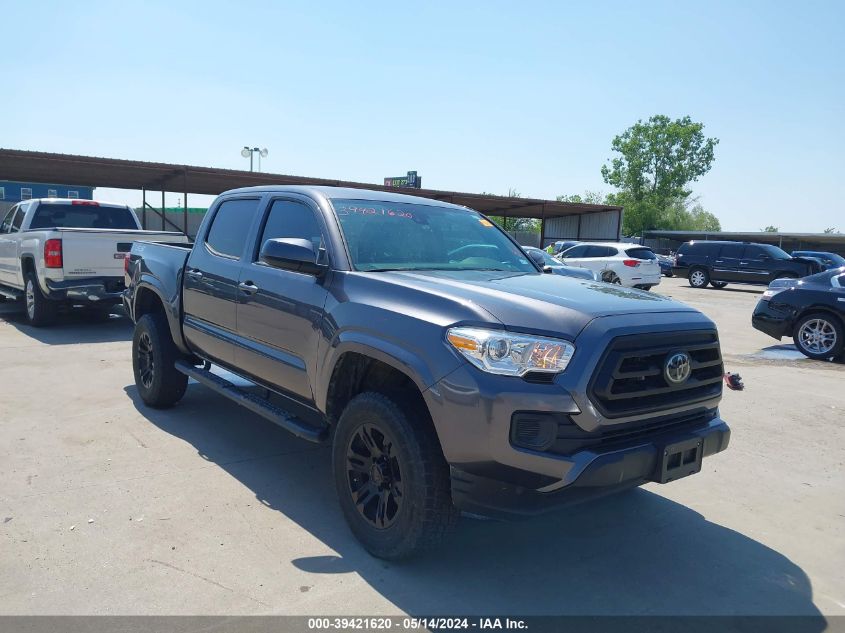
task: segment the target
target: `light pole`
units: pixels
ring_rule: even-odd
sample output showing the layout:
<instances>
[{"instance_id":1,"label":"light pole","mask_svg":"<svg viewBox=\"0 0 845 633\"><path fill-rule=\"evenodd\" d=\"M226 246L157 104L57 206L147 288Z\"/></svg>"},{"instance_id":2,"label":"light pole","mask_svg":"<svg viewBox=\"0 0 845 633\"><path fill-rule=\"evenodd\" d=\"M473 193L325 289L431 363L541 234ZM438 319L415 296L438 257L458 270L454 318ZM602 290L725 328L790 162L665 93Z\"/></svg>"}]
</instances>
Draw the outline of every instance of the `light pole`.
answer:
<instances>
[{"instance_id":1,"label":"light pole","mask_svg":"<svg viewBox=\"0 0 845 633\"><path fill-rule=\"evenodd\" d=\"M246 158L248 157L250 160L250 171L253 172L253 156L256 152L259 156L258 167L258 171L261 172L261 158L266 158L269 152L267 148L260 149L256 147L252 148L245 146L241 151L241 155Z\"/></svg>"}]
</instances>

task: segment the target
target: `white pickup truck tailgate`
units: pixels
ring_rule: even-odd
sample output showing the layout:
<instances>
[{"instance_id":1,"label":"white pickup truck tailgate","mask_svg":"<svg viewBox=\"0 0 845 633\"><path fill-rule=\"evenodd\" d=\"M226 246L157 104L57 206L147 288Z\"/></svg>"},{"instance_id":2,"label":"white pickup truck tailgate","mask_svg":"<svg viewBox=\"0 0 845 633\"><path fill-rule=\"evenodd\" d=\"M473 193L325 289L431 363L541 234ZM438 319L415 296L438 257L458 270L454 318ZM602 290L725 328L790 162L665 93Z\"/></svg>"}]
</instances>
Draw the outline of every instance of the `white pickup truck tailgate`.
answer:
<instances>
[{"instance_id":1,"label":"white pickup truck tailgate","mask_svg":"<svg viewBox=\"0 0 845 633\"><path fill-rule=\"evenodd\" d=\"M132 242L145 241L179 243L188 243L188 238L184 234L173 232L134 230L76 229L58 229L62 240L63 272L66 279L94 277L122 277L124 273L124 259L131 249Z\"/></svg>"}]
</instances>

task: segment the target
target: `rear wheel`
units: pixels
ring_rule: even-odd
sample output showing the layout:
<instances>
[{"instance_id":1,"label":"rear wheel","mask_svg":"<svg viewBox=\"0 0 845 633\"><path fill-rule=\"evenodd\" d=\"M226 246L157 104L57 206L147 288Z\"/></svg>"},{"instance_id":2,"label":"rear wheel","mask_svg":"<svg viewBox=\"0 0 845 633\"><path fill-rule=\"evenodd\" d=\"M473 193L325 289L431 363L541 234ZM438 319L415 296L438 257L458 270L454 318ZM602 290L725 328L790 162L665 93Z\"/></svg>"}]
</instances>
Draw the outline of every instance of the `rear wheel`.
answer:
<instances>
[{"instance_id":1,"label":"rear wheel","mask_svg":"<svg viewBox=\"0 0 845 633\"><path fill-rule=\"evenodd\" d=\"M456 522L458 513L451 501L449 471L430 421L404 411L391 399L381 393L367 392L355 397L345 408L338 422L332 449L333 470L337 493L343 514L353 533L369 553L379 558L395 560L409 557L436 546Z\"/></svg>"},{"instance_id":2,"label":"rear wheel","mask_svg":"<svg viewBox=\"0 0 845 633\"><path fill-rule=\"evenodd\" d=\"M133 337L132 358L136 386L142 399L147 405L157 408L168 408L181 399L187 388L188 377L177 370L174 364L180 354L172 339L165 315L159 313L145 314L138 320Z\"/></svg>"},{"instance_id":3,"label":"rear wheel","mask_svg":"<svg viewBox=\"0 0 845 633\"><path fill-rule=\"evenodd\" d=\"M726 287L728 285L727 282L724 282L710 281L710 285L714 288L718 289L722 289Z\"/></svg>"},{"instance_id":4,"label":"rear wheel","mask_svg":"<svg viewBox=\"0 0 845 633\"><path fill-rule=\"evenodd\" d=\"M689 274L689 284L695 288L705 288L711 280L708 271L703 268L693 268Z\"/></svg>"},{"instance_id":5,"label":"rear wheel","mask_svg":"<svg viewBox=\"0 0 845 633\"><path fill-rule=\"evenodd\" d=\"M621 285L621 280L617 274L612 271L608 271L603 274L602 280L608 283L619 285Z\"/></svg>"},{"instance_id":6,"label":"rear wheel","mask_svg":"<svg viewBox=\"0 0 845 633\"><path fill-rule=\"evenodd\" d=\"M25 298L25 311L27 322L31 325L37 327L47 325L55 320L57 309L57 304L44 296L41 290L34 272L30 271L26 275Z\"/></svg>"},{"instance_id":7,"label":"rear wheel","mask_svg":"<svg viewBox=\"0 0 845 633\"><path fill-rule=\"evenodd\" d=\"M821 360L839 356L843 351L845 340L842 323L834 317L825 313L812 313L801 318L795 325L793 339L796 346L804 355L812 359Z\"/></svg>"}]
</instances>

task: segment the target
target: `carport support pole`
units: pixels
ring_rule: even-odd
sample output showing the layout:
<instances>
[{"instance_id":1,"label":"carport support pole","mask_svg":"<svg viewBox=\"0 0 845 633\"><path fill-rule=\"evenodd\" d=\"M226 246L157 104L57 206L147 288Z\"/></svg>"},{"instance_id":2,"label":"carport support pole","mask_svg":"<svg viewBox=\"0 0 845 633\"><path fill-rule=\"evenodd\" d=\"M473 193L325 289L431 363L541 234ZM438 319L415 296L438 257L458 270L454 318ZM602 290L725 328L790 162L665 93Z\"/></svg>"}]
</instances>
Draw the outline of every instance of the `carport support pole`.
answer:
<instances>
[{"instance_id":1,"label":"carport support pole","mask_svg":"<svg viewBox=\"0 0 845 633\"><path fill-rule=\"evenodd\" d=\"M184 205L183 209L184 231L185 234L188 235L188 207L187 176L186 169L183 173L183 177Z\"/></svg>"},{"instance_id":2,"label":"carport support pole","mask_svg":"<svg viewBox=\"0 0 845 633\"><path fill-rule=\"evenodd\" d=\"M541 221L540 245L541 250L545 248L544 244L545 240L545 202L541 209Z\"/></svg>"},{"instance_id":3,"label":"carport support pole","mask_svg":"<svg viewBox=\"0 0 845 633\"><path fill-rule=\"evenodd\" d=\"M142 188L142 227L145 231L147 227L147 219L146 198L146 192L145 188Z\"/></svg>"},{"instance_id":4,"label":"carport support pole","mask_svg":"<svg viewBox=\"0 0 845 633\"><path fill-rule=\"evenodd\" d=\"M166 209L165 196L165 192L162 188L161 197L161 230L164 231L166 230L165 217Z\"/></svg>"}]
</instances>

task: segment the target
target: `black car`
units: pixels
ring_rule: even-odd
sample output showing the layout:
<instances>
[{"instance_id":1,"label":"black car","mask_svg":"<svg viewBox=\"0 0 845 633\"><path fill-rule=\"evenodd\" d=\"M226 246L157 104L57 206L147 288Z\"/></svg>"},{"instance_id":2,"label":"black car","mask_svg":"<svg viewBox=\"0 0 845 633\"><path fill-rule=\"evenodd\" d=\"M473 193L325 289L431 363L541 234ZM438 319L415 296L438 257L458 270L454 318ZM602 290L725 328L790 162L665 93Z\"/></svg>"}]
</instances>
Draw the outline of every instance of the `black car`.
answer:
<instances>
[{"instance_id":1,"label":"black car","mask_svg":"<svg viewBox=\"0 0 845 633\"><path fill-rule=\"evenodd\" d=\"M794 251L790 254L795 257L813 258L811 259L819 260L822 266L823 270L827 270L840 267L845 266L845 257L836 253L821 251Z\"/></svg>"},{"instance_id":2,"label":"black car","mask_svg":"<svg viewBox=\"0 0 845 633\"><path fill-rule=\"evenodd\" d=\"M660 268L661 274L667 277L673 277L674 273L673 270L674 262L674 258L670 256L658 254L656 255Z\"/></svg>"},{"instance_id":3,"label":"black car","mask_svg":"<svg viewBox=\"0 0 845 633\"><path fill-rule=\"evenodd\" d=\"M818 359L836 358L842 356L845 343L845 266L816 274L801 280L778 280L772 283L758 303L753 314L752 323L755 328L779 340L786 336L792 336L798 349L809 358Z\"/></svg>"},{"instance_id":4,"label":"black car","mask_svg":"<svg viewBox=\"0 0 845 633\"><path fill-rule=\"evenodd\" d=\"M792 257L781 249L773 245L745 242L723 241L692 241L682 244L678 249L673 270L674 274L688 278L691 286L697 288L704 288L709 284L716 288L723 288L730 282L750 284L768 284L776 279L785 278L797 279L822 271L818 261L806 258Z\"/></svg>"}]
</instances>

